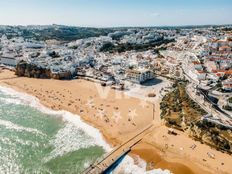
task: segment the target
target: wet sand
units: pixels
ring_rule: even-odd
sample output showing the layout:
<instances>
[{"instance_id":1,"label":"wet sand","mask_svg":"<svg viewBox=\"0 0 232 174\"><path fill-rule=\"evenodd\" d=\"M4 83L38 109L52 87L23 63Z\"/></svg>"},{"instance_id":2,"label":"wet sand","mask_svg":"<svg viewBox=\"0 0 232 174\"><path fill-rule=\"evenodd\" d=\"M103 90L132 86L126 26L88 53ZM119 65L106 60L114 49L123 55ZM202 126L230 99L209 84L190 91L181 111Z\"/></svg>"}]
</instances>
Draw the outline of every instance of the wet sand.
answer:
<instances>
[{"instance_id":1,"label":"wet sand","mask_svg":"<svg viewBox=\"0 0 232 174\"><path fill-rule=\"evenodd\" d=\"M162 158L160 154L158 154L157 150L151 145L145 143L141 144L138 144L132 151L133 154L136 154L140 156L141 158L146 159L147 163L148 163L147 170L150 170L154 168L160 168L164 170L168 168L168 169L174 173L180 174L178 173L192 174L200 172L202 172L202 170L197 169L193 169L196 170L193 172L190 168L186 166L187 163L184 165L180 163L174 162L169 162ZM204 173L206 173L205 170Z\"/></svg>"},{"instance_id":2,"label":"wet sand","mask_svg":"<svg viewBox=\"0 0 232 174\"><path fill-rule=\"evenodd\" d=\"M25 92L35 96L40 99L41 103L55 110L66 110L81 116L81 118L101 131L107 141L113 146L118 145L152 122L153 118L153 104L148 102L141 102L141 99L126 96L123 92L111 89L108 87L102 87L98 84L84 80L63 81L47 79L36 79L20 77L21 78L15 78L14 72L6 71L2 71L0 74L0 85L10 87L22 92ZM174 173L182 174L195 173L231 173L232 156L214 150L207 146L193 140L183 133L179 131L177 136L169 135L167 133L168 128L162 125L162 122L159 117L160 114L158 100L155 106L155 124L160 124L160 126L149 133L140 144L136 145L132 151L131 155L136 154L148 162L148 170L154 168L159 168L168 169ZM207 152L215 153L215 159L211 159L207 156ZM198 145L194 150L190 148L194 144Z\"/></svg>"}]
</instances>

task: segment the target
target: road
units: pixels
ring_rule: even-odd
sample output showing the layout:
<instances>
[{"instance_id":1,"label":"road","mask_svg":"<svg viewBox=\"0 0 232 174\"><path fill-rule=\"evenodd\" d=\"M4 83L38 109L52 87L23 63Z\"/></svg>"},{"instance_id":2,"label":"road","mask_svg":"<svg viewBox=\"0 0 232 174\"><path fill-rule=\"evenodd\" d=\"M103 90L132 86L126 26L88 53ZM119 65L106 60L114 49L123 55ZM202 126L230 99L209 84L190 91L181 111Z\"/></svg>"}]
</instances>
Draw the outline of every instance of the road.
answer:
<instances>
[{"instance_id":1,"label":"road","mask_svg":"<svg viewBox=\"0 0 232 174\"><path fill-rule=\"evenodd\" d=\"M190 72L191 67L189 67L189 59L190 61L191 57L194 57L195 60L198 60L197 56L189 51L184 51L186 52L179 53L171 52L171 56L175 58L182 64L182 72L186 79L188 79L190 82L188 86L187 84L186 91L191 98L191 99L197 103L207 112L215 118L218 119L222 120L224 122L226 121L231 122L231 117L226 114L226 115L212 107L212 104L211 104L203 99L204 98L197 95L196 94L196 90L197 89L193 88L200 85L198 80L191 75L191 70Z\"/></svg>"},{"instance_id":2,"label":"road","mask_svg":"<svg viewBox=\"0 0 232 174\"><path fill-rule=\"evenodd\" d=\"M194 89L192 84L191 83L187 85L186 90L187 94L189 95L191 99L197 103L210 115L215 119L220 120L221 123L224 124L228 125L228 123L231 123L231 117L227 116L222 113L218 111L213 107L212 108L212 104L209 104L211 103L205 101L202 95L200 96L196 95L195 90L197 89Z\"/></svg>"}]
</instances>

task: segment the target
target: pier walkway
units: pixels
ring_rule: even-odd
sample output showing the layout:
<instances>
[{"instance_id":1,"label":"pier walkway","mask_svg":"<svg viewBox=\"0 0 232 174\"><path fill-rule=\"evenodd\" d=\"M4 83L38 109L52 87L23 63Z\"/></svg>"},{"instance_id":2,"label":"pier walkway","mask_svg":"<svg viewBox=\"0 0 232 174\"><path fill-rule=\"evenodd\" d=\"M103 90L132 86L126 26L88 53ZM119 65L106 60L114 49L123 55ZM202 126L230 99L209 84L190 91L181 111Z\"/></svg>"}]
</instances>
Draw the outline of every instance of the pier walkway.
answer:
<instances>
[{"instance_id":1,"label":"pier walkway","mask_svg":"<svg viewBox=\"0 0 232 174\"><path fill-rule=\"evenodd\" d=\"M106 171L111 167L114 165L118 165L114 163L116 163L124 156L128 153L130 152L131 148L141 141L145 135L151 131L154 127L153 123L141 131L139 133L128 140L115 148L111 152L107 154L100 160L93 164L88 168L84 171L83 170L82 174L96 174L107 173Z\"/></svg>"}]
</instances>

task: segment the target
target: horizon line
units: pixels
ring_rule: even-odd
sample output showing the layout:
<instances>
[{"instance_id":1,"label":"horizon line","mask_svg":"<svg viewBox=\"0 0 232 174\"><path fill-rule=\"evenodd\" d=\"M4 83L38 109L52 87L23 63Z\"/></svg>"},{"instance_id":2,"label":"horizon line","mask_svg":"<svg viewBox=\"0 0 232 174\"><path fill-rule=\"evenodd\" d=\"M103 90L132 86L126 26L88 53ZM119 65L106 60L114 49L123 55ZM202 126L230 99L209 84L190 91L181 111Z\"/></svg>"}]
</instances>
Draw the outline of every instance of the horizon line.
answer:
<instances>
[{"instance_id":1,"label":"horizon line","mask_svg":"<svg viewBox=\"0 0 232 174\"><path fill-rule=\"evenodd\" d=\"M68 27L85 28L157 28L155 27L160 28L171 27L169 28L176 27L196 27L213 26L232 26L232 24L192 24L174 25L156 25L138 26L89 26L91 25L87 26L74 25L62 24L33 24L23 25L19 24L15 25L4 24L0 24L0 26L17 27L22 27L39 26L64 26Z\"/></svg>"}]
</instances>

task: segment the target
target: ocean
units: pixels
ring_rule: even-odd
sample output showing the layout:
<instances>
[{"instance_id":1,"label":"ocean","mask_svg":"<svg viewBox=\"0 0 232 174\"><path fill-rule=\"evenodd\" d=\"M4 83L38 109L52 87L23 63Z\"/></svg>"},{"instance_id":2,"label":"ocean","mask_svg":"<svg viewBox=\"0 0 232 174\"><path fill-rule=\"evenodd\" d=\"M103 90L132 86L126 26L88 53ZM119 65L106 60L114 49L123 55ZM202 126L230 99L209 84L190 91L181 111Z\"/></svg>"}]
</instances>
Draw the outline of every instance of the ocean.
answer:
<instances>
[{"instance_id":1,"label":"ocean","mask_svg":"<svg viewBox=\"0 0 232 174\"><path fill-rule=\"evenodd\" d=\"M9 88L0 87L0 174L48 174L78 174L86 168L92 163L101 157L112 149L104 140L101 134L98 130L82 121L78 115L75 115L65 111L55 111L45 107L40 103L38 99L27 94L17 92ZM142 160L138 158L139 162L136 166L133 159L127 156L115 170L112 174L132 174L155 173L170 173L167 170L163 171L159 169L148 172L146 172L146 163Z\"/></svg>"}]
</instances>

